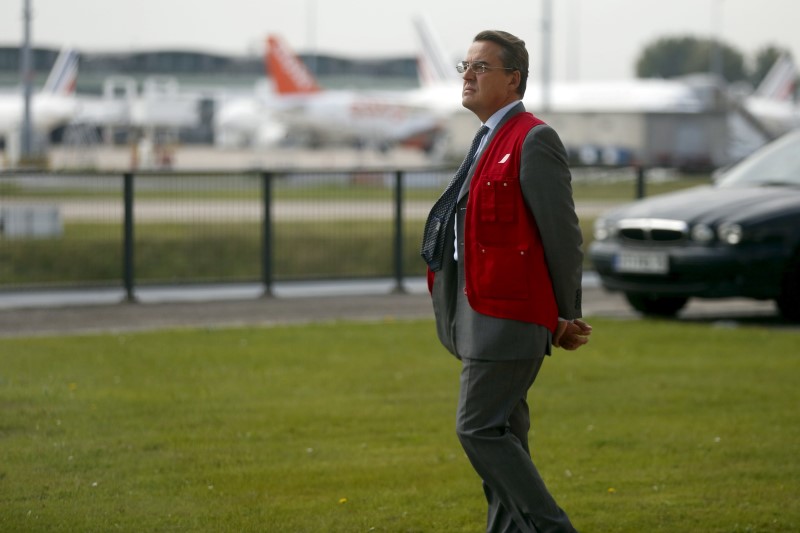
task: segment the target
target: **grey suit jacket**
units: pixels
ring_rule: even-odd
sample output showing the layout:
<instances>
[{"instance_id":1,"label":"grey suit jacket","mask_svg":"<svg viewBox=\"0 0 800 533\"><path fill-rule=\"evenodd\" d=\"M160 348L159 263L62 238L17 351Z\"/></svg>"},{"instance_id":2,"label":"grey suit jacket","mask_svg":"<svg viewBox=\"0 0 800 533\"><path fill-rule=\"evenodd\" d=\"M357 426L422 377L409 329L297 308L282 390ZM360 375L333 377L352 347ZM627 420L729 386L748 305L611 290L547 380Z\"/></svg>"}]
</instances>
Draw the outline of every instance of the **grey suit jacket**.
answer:
<instances>
[{"instance_id":1,"label":"grey suit jacket","mask_svg":"<svg viewBox=\"0 0 800 533\"><path fill-rule=\"evenodd\" d=\"M543 244L560 317L567 319L579 318L581 314L582 238L572 196L571 179L564 147L555 131L547 125L539 125L530 131L523 145L520 175L520 184L526 205L536 220ZM478 313L471 308L465 294L463 261L454 261L454 232L452 216L448 222L443 265L435 277L432 294L438 336L443 345L458 358L502 360L540 357L551 352L552 335L548 329L540 325L488 316ZM469 185L480 157L480 153L472 167L460 194L455 215L459 238L459 259L464 257L464 225ZM487 147L496 133L513 115L526 111L521 103L509 111L487 141Z\"/></svg>"}]
</instances>

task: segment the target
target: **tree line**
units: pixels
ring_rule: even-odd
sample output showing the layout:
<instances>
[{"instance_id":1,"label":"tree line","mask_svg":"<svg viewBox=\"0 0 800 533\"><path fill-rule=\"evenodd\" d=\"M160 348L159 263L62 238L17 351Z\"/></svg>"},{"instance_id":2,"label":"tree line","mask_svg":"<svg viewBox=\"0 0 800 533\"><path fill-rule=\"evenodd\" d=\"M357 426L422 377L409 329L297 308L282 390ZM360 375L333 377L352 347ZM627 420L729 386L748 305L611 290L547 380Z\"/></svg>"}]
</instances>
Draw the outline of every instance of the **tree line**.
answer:
<instances>
[{"instance_id":1,"label":"tree line","mask_svg":"<svg viewBox=\"0 0 800 533\"><path fill-rule=\"evenodd\" d=\"M636 63L636 75L641 78L673 78L696 73L717 73L728 83L747 82L754 87L758 86L779 56L785 53L791 55L787 49L770 44L758 50L752 58L748 58L734 47L718 40L688 36L660 38L645 47Z\"/></svg>"}]
</instances>

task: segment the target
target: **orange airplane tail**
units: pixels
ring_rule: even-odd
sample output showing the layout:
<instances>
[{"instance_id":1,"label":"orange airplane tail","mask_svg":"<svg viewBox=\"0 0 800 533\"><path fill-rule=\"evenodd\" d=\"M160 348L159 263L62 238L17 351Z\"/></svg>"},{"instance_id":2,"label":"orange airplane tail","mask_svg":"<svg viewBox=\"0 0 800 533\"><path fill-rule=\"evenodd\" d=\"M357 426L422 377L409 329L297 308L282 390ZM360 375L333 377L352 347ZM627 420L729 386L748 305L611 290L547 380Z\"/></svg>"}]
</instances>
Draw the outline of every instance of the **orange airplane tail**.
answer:
<instances>
[{"instance_id":1,"label":"orange airplane tail","mask_svg":"<svg viewBox=\"0 0 800 533\"><path fill-rule=\"evenodd\" d=\"M272 79L275 90L278 94L304 94L320 92L320 87L307 67L293 51L278 37L274 35L269 35L265 65Z\"/></svg>"}]
</instances>

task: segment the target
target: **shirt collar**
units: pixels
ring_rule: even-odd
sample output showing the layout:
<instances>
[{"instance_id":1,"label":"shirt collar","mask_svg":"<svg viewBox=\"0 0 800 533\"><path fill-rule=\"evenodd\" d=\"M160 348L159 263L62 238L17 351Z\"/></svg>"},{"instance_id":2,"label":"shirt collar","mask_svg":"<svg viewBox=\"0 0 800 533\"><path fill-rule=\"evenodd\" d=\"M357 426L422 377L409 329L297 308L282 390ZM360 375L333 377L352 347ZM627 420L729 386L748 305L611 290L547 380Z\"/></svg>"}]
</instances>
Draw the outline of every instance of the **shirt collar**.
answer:
<instances>
[{"instance_id":1,"label":"shirt collar","mask_svg":"<svg viewBox=\"0 0 800 533\"><path fill-rule=\"evenodd\" d=\"M497 111L483 124L489 128L489 133L494 130L511 108L517 105L521 100L515 100Z\"/></svg>"}]
</instances>

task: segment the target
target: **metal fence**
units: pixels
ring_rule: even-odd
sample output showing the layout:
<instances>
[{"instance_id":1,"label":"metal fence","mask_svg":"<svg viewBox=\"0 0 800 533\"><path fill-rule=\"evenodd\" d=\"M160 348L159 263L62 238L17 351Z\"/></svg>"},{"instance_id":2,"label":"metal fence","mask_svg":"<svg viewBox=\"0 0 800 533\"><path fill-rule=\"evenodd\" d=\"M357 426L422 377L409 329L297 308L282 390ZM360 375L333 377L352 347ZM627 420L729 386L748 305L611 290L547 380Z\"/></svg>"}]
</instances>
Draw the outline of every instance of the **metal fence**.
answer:
<instances>
[{"instance_id":1,"label":"metal fence","mask_svg":"<svg viewBox=\"0 0 800 533\"><path fill-rule=\"evenodd\" d=\"M321 172L286 171L274 172L244 172L36 173L0 173L0 291L54 288L123 287L128 299L133 300L136 287L155 285L260 282L268 295L275 281L391 278L400 290L406 277L424 276L424 264L418 256L419 240L427 211L452 175L452 168L415 171L383 169Z\"/></svg>"}]
</instances>

